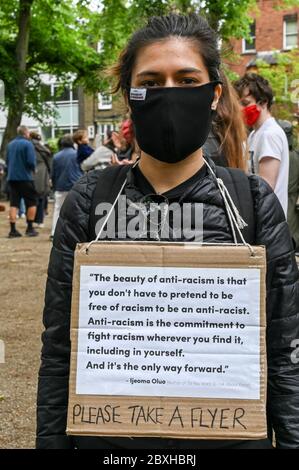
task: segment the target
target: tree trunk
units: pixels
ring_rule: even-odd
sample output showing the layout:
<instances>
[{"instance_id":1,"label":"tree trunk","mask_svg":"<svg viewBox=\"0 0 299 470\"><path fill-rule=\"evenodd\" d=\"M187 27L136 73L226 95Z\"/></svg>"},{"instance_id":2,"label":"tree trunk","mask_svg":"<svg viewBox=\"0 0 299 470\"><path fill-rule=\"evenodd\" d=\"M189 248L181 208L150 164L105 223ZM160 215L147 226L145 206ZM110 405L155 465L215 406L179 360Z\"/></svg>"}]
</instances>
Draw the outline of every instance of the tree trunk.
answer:
<instances>
[{"instance_id":1,"label":"tree trunk","mask_svg":"<svg viewBox=\"0 0 299 470\"><path fill-rule=\"evenodd\" d=\"M28 52L30 29L31 8L34 0L19 0L18 34L16 40L16 47L15 51L16 61L16 71L17 79L16 83L17 89L13 100L10 101L8 112L8 116L6 128L3 137L0 153L0 158L5 158L6 147L9 141L16 136L17 128L21 122L23 112L26 87L26 64Z\"/></svg>"}]
</instances>

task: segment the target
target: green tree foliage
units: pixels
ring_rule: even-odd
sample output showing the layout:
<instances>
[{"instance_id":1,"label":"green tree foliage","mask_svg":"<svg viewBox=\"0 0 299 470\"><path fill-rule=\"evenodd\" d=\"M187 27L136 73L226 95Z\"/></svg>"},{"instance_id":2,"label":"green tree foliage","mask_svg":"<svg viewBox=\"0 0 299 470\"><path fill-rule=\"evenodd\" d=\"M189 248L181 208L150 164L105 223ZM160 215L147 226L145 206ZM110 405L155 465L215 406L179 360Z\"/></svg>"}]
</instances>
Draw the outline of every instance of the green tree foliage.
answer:
<instances>
[{"instance_id":1,"label":"green tree foliage","mask_svg":"<svg viewBox=\"0 0 299 470\"><path fill-rule=\"evenodd\" d=\"M257 4L257 0L62 0L0 0L0 78L5 82L6 100L5 105L9 111L9 117L3 145L13 136L24 112L36 118L52 114L53 110L43 104L45 96L40 81L40 73L54 74L62 83L70 79L70 75L87 90L96 91L109 88L110 83L101 71L114 62L134 30L142 26L149 16L175 11L186 13L194 11L205 16L217 31L224 42L232 37L239 38L248 35L251 20L249 13ZM299 0L279 0L278 5L290 6L298 3ZM100 55L95 49L99 40L103 46Z\"/></svg>"},{"instance_id":2,"label":"green tree foliage","mask_svg":"<svg viewBox=\"0 0 299 470\"><path fill-rule=\"evenodd\" d=\"M224 43L232 38L238 38L249 37L250 25L252 21L250 14L255 11L258 11L258 0L102 0L103 10L99 22L99 30L103 45L102 64L107 65L113 63L130 36L135 29L144 25L150 16L164 14L171 11L175 11L184 13L195 12L205 16L211 25L217 32ZM277 0L277 6L284 8L297 5L299 0Z\"/></svg>"},{"instance_id":3,"label":"green tree foliage","mask_svg":"<svg viewBox=\"0 0 299 470\"><path fill-rule=\"evenodd\" d=\"M290 121L294 121L294 114L296 109L299 110L299 49L297 48L289 52L285 52L280 54L276 54L277 65L270 65L262 60L257 60L258 73L267 79L270 83L273 89L275 96L275 104L273 110L276 117L281 119L285 119ZM296 131L298 134L298 125Z\"/></svg>"},{"instance_id":4,"label":"green tree foliage","mask_svg":"<svg viewBox=\"0 0 299 470\"><path fill-rule=\"evenodd\" d=\"M67 78L71 72L77 81L90 89L96 89L96 79L100 64L99 56L92 46L97 40L98 35L95 26L98 14L92 13L88 7L88 2L79 2L75 4L73 0L32 0L29 41L26 63L26 77L27 85L31 82L31 89L41 72L54 74L63 79ZM18 33L18 18L21 0L1 0L0 9L0 76L6 87L7 106L13 100L18 91L16 85L18 64L15 52ZM29 97L35 106L41 97L30 92Z\"/></svg>"},{"instance_id":5,"label":"green tree foliage","mask_svg":"<svg viewBox=\"0 0 299 470\"><path fill-rule=\"evenodd\" d=\"M172 11L190 12L195 11L206 16L224 39L230 35L239 36L246 34L249 22L247 11L254 4L256 0L241 0L237 1L219 0L200 1L184 0L63 0L1 0L0 9L0 78L5 82L6 100L5 105L9 111L8 122L3 145L13 136L24 112L36 118L47 117L53 113L53 108L44 104L45 98L41 85L40 74L47 73L55 75L63 82L68 80L70 75L87 90L96 91L101 87L107 89L109 85L103 74L98 73L114 62L134 30L144 24L149 16L162 14ZM20 24L21 12L25 12L26 30ZM95 46L99 40L102 45L102 53L98 55ZM24 60L20 61L20 53Z\"/></svg>"},{"instance_id":6,"label":"green tree foliage","mask_svg":"<svg viewBox=\"0 0 299 470\"><path fill-rule=\"evenodd\" d=\"M194 12L205 16L210 23L217 31L223 42L224 55L229 55L229 48L225 49L225 43L232 37L237 38L246 37L249 33L249 27L252 20L249 14L252 9L256 8L257 0L102 0L103 8L98 24L100 37L102 45L101 64L103 69L107 68L112 64L116 62L120 52L126 44L128 39L135 30L145 24L150 16L165 14L171 11L185 13L189 13ZM101 89L109 89L111 85L111 81L106 79L104 74L100 74L100 85ZM232 78L236 78L234 74L231 74Z\"/></svg>"},{"instance_id":7,"label":"green tree foliage","mask_svg":"<svg viewBox=\"0 0 299 470\"><path fill-rule=\"evenodd\" d=\"M15 135L17 127L20 123L23 111L34 117L40 117L51 112L50 108L43 105L43 95L40 85L40 73L47 73L56 75L63 81L69 80L70 75L87 89L94 90L98 88L98 74L101 64L100 57L93 45L97 42L98 36L96 22L99 14L90 10L89 1L59 0L1 0L0 9L0 77L5 85L5 105L8 110L8 121L3 140L2 151L7 142Z\"/></svg>"},{"instance_id":8,"label":"green tree foliage","mask_svg":"<svg viewBox=\"0 0 299 470\"><path fill-rule=\"evenodd\" d=\"M195 12L205 16L224 41L232 37L238 38L246 36L249 32L249 27L251 20L248 12L256 6L256 0L237 0L239 1L217 0L134 0L129 1L123 0L103 0L103 11L99 23L99 28L103 46L103 63L106 65L113 63L130 36L135 29L142 26L150 16L164 14L171 11L175 11L184 13Z\"/></svg>"},{"instance_id":9,"label":"green tree foliage","mask_svg":"<svg viewBox=\"0 0 299 470\"><path fill-rule=\"evenodd\" d=\"M278 9L282 9L294 7L299 7L299 0L275 0L274 4L274 8Z\"/></svg>"}]
</instances>

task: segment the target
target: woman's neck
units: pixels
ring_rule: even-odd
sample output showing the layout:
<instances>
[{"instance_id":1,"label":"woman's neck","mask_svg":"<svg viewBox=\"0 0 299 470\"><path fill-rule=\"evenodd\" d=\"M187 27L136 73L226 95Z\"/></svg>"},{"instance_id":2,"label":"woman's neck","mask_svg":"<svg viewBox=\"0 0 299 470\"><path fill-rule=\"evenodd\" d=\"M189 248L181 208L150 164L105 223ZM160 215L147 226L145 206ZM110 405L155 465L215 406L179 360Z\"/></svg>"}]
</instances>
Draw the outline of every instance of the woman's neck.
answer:
<instances>
[{"instance_id":1,"label":"woman's neck","mask_svg":"<svg viewBox=\"0 0 299 470\"><path fill-rule=\"evenodd\" d=\"M161 194L177 186L190 178L200 170L204 164L202 149L199 149L188 157L180 162L171 164L160 161L143 152L141 153L141 157L139 167L142 173L151 184L157 193Z\"/></svg>"}]
</instances>

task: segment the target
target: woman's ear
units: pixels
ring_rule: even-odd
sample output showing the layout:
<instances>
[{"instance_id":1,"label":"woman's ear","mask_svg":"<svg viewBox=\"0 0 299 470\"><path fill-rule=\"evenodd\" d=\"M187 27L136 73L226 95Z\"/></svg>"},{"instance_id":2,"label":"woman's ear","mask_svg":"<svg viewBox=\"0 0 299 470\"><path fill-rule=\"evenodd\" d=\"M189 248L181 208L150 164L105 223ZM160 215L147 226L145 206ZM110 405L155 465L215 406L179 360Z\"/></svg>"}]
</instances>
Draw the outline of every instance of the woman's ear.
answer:
<instances>
[{"instance_id":1,"label":"woman's ear","mask_svg":"<svg viewBox=\"0 0 299 470\"><path fill-rule=\"evenodd\" d=\"M217 84L215 88L214 100L213 101L211 108L212 110L216 110L217 108L218 103L220 98L222 94L222 89L223 89L221 84Z\"/></svg>"}]
</instances>

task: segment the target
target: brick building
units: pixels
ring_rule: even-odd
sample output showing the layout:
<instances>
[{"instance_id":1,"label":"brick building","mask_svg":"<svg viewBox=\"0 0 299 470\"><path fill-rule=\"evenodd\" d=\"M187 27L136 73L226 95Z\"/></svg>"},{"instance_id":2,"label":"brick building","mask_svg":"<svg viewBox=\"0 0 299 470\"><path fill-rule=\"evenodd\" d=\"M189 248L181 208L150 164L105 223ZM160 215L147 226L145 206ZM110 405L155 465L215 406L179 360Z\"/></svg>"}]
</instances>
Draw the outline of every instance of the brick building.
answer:
<instances>
[{"instance_id":1,"label":"brick building","mask_svg":"<svg viewBox=\"0 0 299 470\"><path fill-rule=\"evenodd\" d=\"M242 75L249 70L255 70L255 59L262 58L271 64L275 64L275 57L274 52L283 52L299 46L299 0L298 1L298 7L291 8L283 10L276 7L281 4L280 0L258 0L258 11L255 11L251 14L254 21L251 26L250 39L231 40L231 46L237 57L233 62L226 60L230 69ZM124 117L126 111L122 100L114 101L111 96L99 93L95 95L85 95L82 90L79 94L79 127L88 129L91 142L94 145L98 145L105 138L107 130L117 128Z\"/></svg>"},{"instance_id":2,"label":"brick building","mask_svg":"<svg viewBox=\"0 0 299 470\"><path fill-rule=\"evenodd\" d=\"M255 66L255 58L262 58L269 63L276 63L272 53L275 51L287 51L299 45L298 35L299 25L299 7L290 8L285 10L278 9L277 6L280 2L276 0L258 0L258 11L251 14L254 21L251 26L250 39L248 40L243 39L230 41L234 52L240 56L236 63L228 63L231 69L240 75L242 75L249 69Z\"/></svg>"},{"instance_id":3,"label":"brick building","mask_svg":"<svg viewBox=\"0 0 299 470\"><path fill-rule=\"evenodd\" d=\"M101 93L90 95L85 94L81 88L79 94L79 128L87 128L91 144L97 147L106 137L108 130L113 130L118 128L120 123L125 117L126 110L122 99L112 99L112 95L106 95Z\"/></svg>"}]
</instances>

